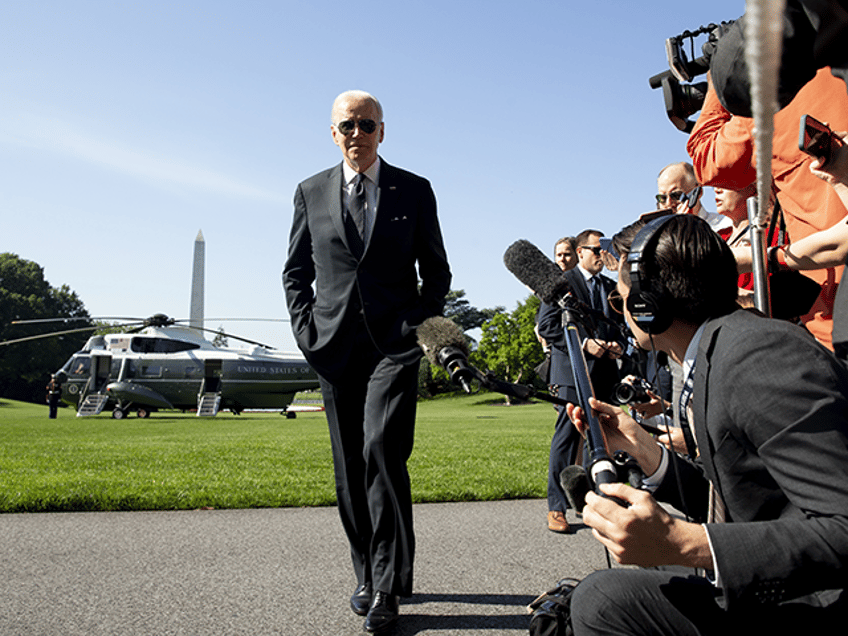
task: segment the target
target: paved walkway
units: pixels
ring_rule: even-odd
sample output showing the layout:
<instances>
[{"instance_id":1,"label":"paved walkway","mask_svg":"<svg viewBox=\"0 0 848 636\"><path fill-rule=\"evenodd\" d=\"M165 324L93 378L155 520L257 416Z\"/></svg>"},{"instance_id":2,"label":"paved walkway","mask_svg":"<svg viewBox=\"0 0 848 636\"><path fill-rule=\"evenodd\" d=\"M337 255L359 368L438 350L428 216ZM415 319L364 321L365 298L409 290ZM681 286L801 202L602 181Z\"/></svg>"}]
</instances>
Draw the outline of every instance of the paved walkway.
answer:
<instances>
[{"instance_id":1,"label":"paved walkway","mask_svg":"<svg viewBox=\"0 0 848 636\"><path fill-rule=\"evenodd\" d=\"M347 544L335 508L158 512L23 514L0 515L0 636L109 636L361 635L363 619L350 612L347 601L355 586ZM591 536L591 532L569 515L575 533L561 536L548 531L545 524L546 504L542 499L500 502L416 505L414 514L418 541L414 596L401 603L401 619L392 633L398 636L424 635L461 636L526 634L529 619L524 605L563 576L580 577L607 566L603 549Z\"/></svg>"}]
</instances>

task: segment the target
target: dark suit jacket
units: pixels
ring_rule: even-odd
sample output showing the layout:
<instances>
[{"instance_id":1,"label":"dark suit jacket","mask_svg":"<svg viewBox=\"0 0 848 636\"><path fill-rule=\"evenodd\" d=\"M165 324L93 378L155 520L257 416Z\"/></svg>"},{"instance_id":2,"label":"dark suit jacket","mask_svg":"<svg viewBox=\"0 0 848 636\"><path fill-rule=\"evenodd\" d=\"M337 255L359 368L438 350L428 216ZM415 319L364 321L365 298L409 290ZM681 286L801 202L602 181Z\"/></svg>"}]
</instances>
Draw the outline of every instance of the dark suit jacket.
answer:
<instances>
[{"instance_id":1,"label":"dark suit jacket","mask_svg":"<svg viewBox=\"0 0 848 636\"><path fill-rule=\"evenodd\" d=\"M572 402L577 403L577 395L562 323L562 311L559 306L547 304L543 302L540 307L537 320L540 334L551 346L550 384L555 384L561 386L560 395ZM600 385L593 386L598 399L608 400L607 392L611 389L609 378L617 375L612 368L617 366L614 361L608 358L600 360L586 354L587 366L594 385L601 379ZM591 307L591 295L582 273L575 267L564 274L576 299L586 305ZM614 327L599 321L597 325L597 333L590 334L602 340L619 342L624 349L626 342L620 331ZM615 282L601 275L605 295L615 288ZM583 324L578 324L578 332L582 341L590 335ZM611 312L613 321L623 325L622 316Z\"/></svg>"},{"instance_id":2,"label":"dark suit jacket","mask_svg":"<svg viewBox=\"0 0 848 636\"><path fill-rule=\"evenodd\" d=\"M377 192L377 208L372 233L360 259L349 246L343 216L341 163L302 182L296 190L288 259L283 270L283 285L297 343L310 364L327 379L332 379L345 367L350 351L353 331L363 318L372 340L382 354L400 363L411 364L421 357L413 329L425 319L441 313L451 277L437 216L435 196L427 180L382 161Z\"/></svg>"},{"instance_id":3,"label":"dark suit jacket","mask_svg":"<svg viewBox=\"0 0 848 636\"><path fill-rule=\"evenodd\" d=\"M730 522L708 526L727 608L742 602L776 602L803 597L802 602L814 605L828 604L845 588L848 562L848 372L831 353L814 340L805 330L783 321L766 319L741 310L707 323L696 358L693 411L700 456L699 462L682 464L681 474L691 513L702 519L706 511L707 478L715 484L725 503ZM672 469L655 495L680 507Z\"/></svg>"}]
</instances>

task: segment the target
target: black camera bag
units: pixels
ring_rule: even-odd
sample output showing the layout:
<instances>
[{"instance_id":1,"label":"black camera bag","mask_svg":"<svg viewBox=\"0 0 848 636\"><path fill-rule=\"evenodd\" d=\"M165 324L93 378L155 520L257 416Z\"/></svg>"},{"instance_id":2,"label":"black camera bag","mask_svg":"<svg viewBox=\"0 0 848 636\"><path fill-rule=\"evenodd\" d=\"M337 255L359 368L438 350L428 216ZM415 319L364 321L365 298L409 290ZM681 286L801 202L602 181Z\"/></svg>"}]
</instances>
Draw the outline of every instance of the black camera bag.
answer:
<instances>
[{"instance_id":1,"label":"black camera bag","mask_svg":"<svg viewBox=\"0 0 848 636\"><path fill-rule=\"evenodd\" d=\"M570 578L566 578L558 581L556 587L540 596L528 605L528 610L532 613L529 628L529 636L574 636L570 618L570 608L571 596L580 580Z\"/></svg>"}]
</instances>

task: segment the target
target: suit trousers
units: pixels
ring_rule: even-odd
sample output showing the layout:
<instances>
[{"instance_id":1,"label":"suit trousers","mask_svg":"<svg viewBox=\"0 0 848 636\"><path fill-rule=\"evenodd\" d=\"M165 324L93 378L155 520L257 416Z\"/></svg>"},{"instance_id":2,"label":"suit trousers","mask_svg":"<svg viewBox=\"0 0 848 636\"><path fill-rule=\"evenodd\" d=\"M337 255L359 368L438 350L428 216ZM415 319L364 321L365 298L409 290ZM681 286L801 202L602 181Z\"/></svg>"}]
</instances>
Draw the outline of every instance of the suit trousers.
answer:
<instances>
[{"instance_id":1,"label":"suit trousers","mask_svg":"<svg viewBox=\"0 0 848 636\"><path fill-rule=\"evenodd\" d=\"M558 413L550 448L547 492L548 510L565 512L569 508L566 495L560 483L560 475L565 468L575 463L582 446L582 437L568 417L564 407L558 407Z\"/></svg>"},{"instance_id":2,"label":"suit trousers","mask_svg":"<svg viewBox=\"0 0 848 636\"><path fill-rule=\"evenodd\" d=\"M353 564L358 584L371 583L376 590L403 596L411 596L415 541L413 532L412 505L407 461L412 451L417 398L418 365L401 365L390 360L376 350L363 324L356 328L355 343L346 368L339 380L332 382L320 377L331 441L339 514L350 544Z\"/></svg>"},{"instance_id":3,"label":"suit trousers","mask_svg":"<svg viewBox=\"0 0 848 636\"><path fill-rule=\"evenodd\" d=\"M564 408L558 408L558 413L550 448L547 492L548 510L565 512L569 507L566 495L560 483L560 474L566 467L575 464L580 458L580 463L585 465L586 461L583 439L568 417ZM600 400L608 402L615 384L619 378L618 368L615 361L607 358L594 361L591 380L595 393ZM576 389L573 385L557 389L557 396L579 406Z\"/></svg>"},{"instance_id":4,"label":"suit trousers","mask_svg":"<svg viewBox=\"0 0 848 636\"><path fill-rule=\"evenodd\" d=\"M797 634L826 624L829 619L834 624L844 622L845 604L840 601L828 607L817 607L797 602L777 604L750 602L729 611L719 604L720 593L713 583L683 568L665 569L616 569L596 571L578 585L572 598L571 617L575 636L628 635L661 636L750 636L754 634Z\"/></svg>"}]
</instances>

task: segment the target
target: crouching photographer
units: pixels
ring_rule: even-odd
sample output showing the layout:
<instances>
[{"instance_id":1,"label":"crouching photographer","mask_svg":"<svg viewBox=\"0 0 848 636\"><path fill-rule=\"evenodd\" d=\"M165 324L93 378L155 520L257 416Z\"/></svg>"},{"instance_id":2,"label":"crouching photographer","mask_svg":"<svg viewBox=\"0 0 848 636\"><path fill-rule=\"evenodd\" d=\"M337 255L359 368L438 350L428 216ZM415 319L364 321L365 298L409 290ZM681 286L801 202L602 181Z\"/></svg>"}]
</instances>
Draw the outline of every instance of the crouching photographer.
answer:
<instances>
[{"instance_id":1,"label":"crouching photographer","mask_svg":"<svg viewBox=\"0 0 848 636\"><path fill-rule=\"evenodd\" d=\"M683 366L685 383L680 401L682 426L691 433L693 461L665 449L620 408L592 399L609 452L624 451L638 462L646 476L645 490L618 483L600 486L603 495L588 493L582 519L618 562L652 569L613 569L595 572L578 584L570 601L574 634L710 634L791 633L846 616L848 597L844 587L848 568L848 370L802 328L739 308L736 302L736 269L730 249L699 217L676 215L626 227L619 235L630 248L619 270L618 290L624 302L625 316L641 348L664 351ZM567 408L580 433L586 430L585 415L579 407ZM687 514L685 519L669 513L656 502L664 501Z\"/></svg>"}]
</instances>

